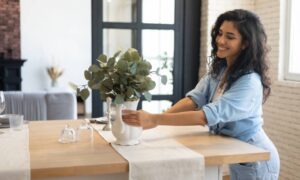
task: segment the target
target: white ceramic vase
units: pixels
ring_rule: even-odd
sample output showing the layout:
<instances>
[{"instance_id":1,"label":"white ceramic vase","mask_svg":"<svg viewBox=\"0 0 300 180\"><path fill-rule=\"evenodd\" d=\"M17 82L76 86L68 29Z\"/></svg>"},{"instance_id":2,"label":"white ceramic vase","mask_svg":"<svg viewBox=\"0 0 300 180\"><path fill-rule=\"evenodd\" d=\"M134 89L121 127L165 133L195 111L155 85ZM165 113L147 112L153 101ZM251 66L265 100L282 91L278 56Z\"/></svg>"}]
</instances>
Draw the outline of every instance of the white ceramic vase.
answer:
<instances>
[{"instance_id":1,"label":"white ceramic vase","mask_svg":"<svg viewBox=\"0 0 300 180\"><path fill-rule=\"evenodd\" d=\"M119 145L134 145L139 144L139 139L142 133L143 129L142 127L130 126L123 122L122 117L122 110L125 109L135 110L137 109L138 101L139 100L135 101L127 101L123 104L119 105L117 103L116 108L116 115L115 120L112 125L112 132L115 138L116 138L116 142L115 143Z\"/></svg>"}]
</instances>

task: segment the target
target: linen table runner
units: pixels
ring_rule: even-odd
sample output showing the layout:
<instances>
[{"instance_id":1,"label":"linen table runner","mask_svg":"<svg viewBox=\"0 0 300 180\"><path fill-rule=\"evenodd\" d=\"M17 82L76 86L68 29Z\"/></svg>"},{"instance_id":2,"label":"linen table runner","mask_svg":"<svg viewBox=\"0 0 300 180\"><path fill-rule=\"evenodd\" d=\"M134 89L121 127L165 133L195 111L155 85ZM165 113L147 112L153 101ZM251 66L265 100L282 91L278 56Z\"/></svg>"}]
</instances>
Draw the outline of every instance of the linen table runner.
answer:
<instances>
[{"instance_id":1,"label":"linen table runner","mask_svg":"<svg viewBox=\"0 0 300 180\"><path fill-rule=\"evenodd\" d=\"M170 179L175 180L181 180L185 179L192 180L203 180L205 167L204 166L204 157L200 154L193 151L164 134L156 129L154 129L143 131L143 134L141 138L141 142L139 145L129 146L120 146L113 143L115 139L111 132L112 131L101 131L104 125L94 125L94 127L99 133L106 141L111 143L112 147L120 154L129 162L129 180L166 180Z\"/></svg>"},{"instance_id":2,"label":"linen table runner","mask_svg":"<svg viewBox=\"0 0 300 180\"><path fill-rule=\"evenodd\" d=\"M0 180L30 180L30 169L29 146L29 140L28 125L24 125L22 130L18 131L13 131L9 129L0 129L5 133L0 135L0 157L1 155L0 164Z\"/></svg>"}]
</instances>

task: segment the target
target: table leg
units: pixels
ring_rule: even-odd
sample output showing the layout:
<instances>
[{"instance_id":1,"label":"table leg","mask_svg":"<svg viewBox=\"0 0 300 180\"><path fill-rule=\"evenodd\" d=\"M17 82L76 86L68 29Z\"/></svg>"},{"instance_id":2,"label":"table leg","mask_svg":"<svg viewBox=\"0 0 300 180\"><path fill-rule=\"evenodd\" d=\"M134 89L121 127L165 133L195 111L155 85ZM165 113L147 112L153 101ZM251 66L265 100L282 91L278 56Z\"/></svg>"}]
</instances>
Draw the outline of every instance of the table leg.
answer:
<instances>
[{"instance_id":1,"label":"table leg","mask_svg":"<svg viewBox=\"0 0 300 180\"><path fill-rule=\"evenodd\" d=\"M205 180L222 180L223 173L222 170L222 166L206 166L205 169Z\"/></svg>"}]
</instances>

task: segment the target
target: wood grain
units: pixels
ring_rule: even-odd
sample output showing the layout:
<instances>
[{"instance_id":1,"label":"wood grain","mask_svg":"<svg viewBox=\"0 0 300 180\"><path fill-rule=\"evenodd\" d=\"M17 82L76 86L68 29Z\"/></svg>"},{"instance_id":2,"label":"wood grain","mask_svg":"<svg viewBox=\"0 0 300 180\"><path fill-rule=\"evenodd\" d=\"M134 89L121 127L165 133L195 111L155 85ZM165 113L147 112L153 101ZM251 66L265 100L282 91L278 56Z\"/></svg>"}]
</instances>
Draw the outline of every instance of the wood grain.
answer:
<instances>
[{"instance_id":1,"label":"wood grain","mask_svg":"<svg viewBox=\"0 0 300 180\"><path fill-rule=\"evenodd\" d=\"M46 121L30 122L29 126L31 178L33 179L51 177L75 176L82 175L89 175L128 172L128 162L115 151L98 133L94 133L94 141L81 141L70 144L62 144L58 142L61 131L67 123L72 127L76 127L83 121L77 120L62 120L60 121ZM193 150L202 154L205 158L205 165L218 165L243 162L249 162L269 159L269 152L232 138L213 135L209 134L206 128L199 126L190 126L180 127L162 126L157 128L162 132Z\"/></svg>"}]
</instances>

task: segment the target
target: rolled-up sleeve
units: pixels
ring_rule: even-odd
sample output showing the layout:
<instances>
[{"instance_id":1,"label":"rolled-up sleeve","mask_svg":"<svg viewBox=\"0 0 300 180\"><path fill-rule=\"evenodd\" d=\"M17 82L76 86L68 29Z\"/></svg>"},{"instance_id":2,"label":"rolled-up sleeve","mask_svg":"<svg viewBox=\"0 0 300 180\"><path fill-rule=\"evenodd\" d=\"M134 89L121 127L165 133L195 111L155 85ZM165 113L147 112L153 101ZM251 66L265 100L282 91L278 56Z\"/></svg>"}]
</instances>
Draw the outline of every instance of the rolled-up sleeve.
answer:
<instances>
[{"instance_id":1,"label":"rolled-up sleeve","mask_svg":"<svg viewBox=\"0 0 300 180\"><path fill-rule=\"evenodd\" d=\"M209 75L206 74L198 83L194 89L190 91L186 94L186 97L190 97L197 105L198 108L203 106L203 105L207 104L208 100L209 92L208 94L209 88Z\"/></svg>"},{"instance_id":2,"label":"rolled-up sleeve","mask_svg":"<svg viewBox=\"0 0 300 180\"><path fill-rule=\"evenodd\" d=\"M241 120L251 116L256 112L253 112L256 108L257 103L262 103L262 87L261 83L260 78L257 74L253 73L252 74L248 74L241 77L235 82L233 84L230 89L225 92L219 99L211 103L204 105L202 109L203 109L209 126L212 126L220 122L227 122Z\"/></svg>"}]
</instances>

